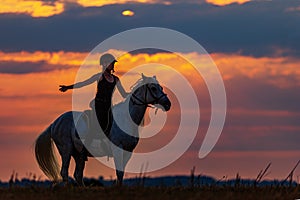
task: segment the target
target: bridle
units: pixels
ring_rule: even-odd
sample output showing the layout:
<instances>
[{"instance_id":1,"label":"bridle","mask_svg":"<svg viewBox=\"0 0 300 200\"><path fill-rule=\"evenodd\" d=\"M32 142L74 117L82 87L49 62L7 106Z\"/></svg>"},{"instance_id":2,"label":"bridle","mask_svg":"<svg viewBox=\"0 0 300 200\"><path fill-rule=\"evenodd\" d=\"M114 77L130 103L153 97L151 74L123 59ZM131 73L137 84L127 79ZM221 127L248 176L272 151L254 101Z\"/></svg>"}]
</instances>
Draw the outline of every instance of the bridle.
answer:
<instances>
[{"instance_id":1,"label":"bridle","mask_svg":"<svg viewBox=\"0 0 300 200\"><path fill-rule=\"evenodd\" d=\"M134 105L138 105L143 106L152 107L152 106L148 104L157 104L160 100L161 99L166 96L167 96L166 94L162 92L162 94L158 97L156 98L151 89L148 85L148 84L142 86L145 87L146 85L146 89L144 95L144 99L142 99L139 97L134 94L136 93L132 93L132 95L130 96L132 96L130 100L131 100ZM146 102L146 97L147 99L148 90L149 92L149 93L154 100L150 102Z\"/></svg>"}]
</instances>

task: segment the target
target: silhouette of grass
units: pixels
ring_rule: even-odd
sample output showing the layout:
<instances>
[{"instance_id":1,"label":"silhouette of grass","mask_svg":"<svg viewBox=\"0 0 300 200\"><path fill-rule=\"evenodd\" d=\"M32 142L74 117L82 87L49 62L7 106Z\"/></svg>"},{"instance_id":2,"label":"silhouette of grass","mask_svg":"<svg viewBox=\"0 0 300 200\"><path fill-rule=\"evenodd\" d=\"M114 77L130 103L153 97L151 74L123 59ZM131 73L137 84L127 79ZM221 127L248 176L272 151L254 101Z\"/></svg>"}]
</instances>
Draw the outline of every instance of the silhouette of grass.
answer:
<instances>
[{"instance_id":1,"label":"silhouette of grass","mask_svg":"<svg viewBox=\"0 0 300 200\"><path fill-rule=\"evenodd\" d=\"M95 198L100 199L147 199L151 200L156 199L170 199L174 200L179 199L220 199L225 200L230 199L239 199L248 200L252 199L261 200L276 199L280 200L289 199L300 199L300 184L292 181L293 173L300 162L298 162L288 175L289 180L273 182L269 185L265 185L261 182L267 173L271 164L269 163L265 169L260 171L256 179L246 183L237 172L236 179L228 180L226 176L218 180L212 179L213 181L207 184L202 184L201 181L208 177L201 175L195 175L195 167L192 168L189 180L186 184L182 184L180 177L173 177L176 184L169 186L162 184L154 186L145 186L145 181L149 181L142 169L140 174L131 186L127 185L120 187L114 185L110 186L103 186L103 176L98 179L85 179L86 187L79 187L71 183L67 185L61 184L54 185L49 181L41 181L34 173L29 173L26 178L19 180L17 172L13 171L10 179L6 186L0 187L0 200L5 199L5 200L16 199L37 200L41 199L45 200L68 199L91 199Z\"/></svg>"},{"instance_id":2,"label":"silhouette of grass","mask_svg":"<svg viewBox=\"0 0 300 200\"><path fill-rule=\"evenodd\" d=\"M285 187L281 186L275 187L271 186L261 187L229 187L217 186L189 187L130 187L126 186L120 187L84 187L65 186L61 187L54 187L50 188L40 187L26 187L0 188L0 199L21 199L34 200L43 199L47 200L54 199L91 199L95 198L100 199L155 199L221 199L259 199L281 199L296 199L300 197L300 187Z\"/></svg>"}]
</instances>

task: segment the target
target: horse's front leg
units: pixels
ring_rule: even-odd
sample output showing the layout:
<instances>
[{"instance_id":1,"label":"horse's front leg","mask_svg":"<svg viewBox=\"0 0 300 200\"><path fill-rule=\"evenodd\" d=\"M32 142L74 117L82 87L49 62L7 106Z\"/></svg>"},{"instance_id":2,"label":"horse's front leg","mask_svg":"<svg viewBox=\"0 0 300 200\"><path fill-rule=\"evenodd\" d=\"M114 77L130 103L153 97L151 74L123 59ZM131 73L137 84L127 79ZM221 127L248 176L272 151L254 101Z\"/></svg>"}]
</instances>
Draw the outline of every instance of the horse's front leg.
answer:
<instances>
[{"instance_id":1,"label":"horse's front leg","mask_svg":"<svg viewBox=\"0 0 300 200\"><path fill-rule=\"evenodd\" d=\"M117 179L117 185L122 185L124 173L124 164L123 159L124 149L123 151L122 147L118 147L114 146L112 149L116 171Z\"/></svg>"},{"instance_id":2,"label":"horse's front leg","mask_svg":"<svg viewBox=\"0 0 300 200\"><path fill-rule=\"evenodd\" d=\"M123 151L123 157L122 162L123 160L122 168L123 166L122 171L117 171L117 176L119 181L119 177L121 177L119 182L120 184L121 185L122 185L123 177L125 172L125 168L128 162L131 157L132 153L127 151Z\"/></svg>"},{"instance_id":3,"label":"horse's front leg","mask_svg":"<svg viewBox=\"0 0 300 200\"><path fill-rule=\"evenodd\" d=\"M125 168L130 158L131 158L132 152L125 151L121 148L119 148L113 147L117 149L113 150L114 159L116 170L117 179L117 183L118 185L122 185L124 175L125 171Z\"/></svg>"}]
</instances>

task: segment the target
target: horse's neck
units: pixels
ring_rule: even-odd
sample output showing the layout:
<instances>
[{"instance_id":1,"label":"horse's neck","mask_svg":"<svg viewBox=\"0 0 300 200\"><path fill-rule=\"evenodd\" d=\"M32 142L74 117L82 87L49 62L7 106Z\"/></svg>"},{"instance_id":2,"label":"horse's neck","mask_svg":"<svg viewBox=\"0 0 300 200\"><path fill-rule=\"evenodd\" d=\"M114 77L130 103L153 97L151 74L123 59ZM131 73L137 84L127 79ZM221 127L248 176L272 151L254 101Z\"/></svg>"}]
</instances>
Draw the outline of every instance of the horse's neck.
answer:
<instances>
[{"instance_id":1,"label":"horse's neck","mask_svg":"<svg viewBox=\"0 0 300 200\"><path fill-rule=\"evenodd\" d=\"M131 118L135 124L140 125L144 117L147 107L146 105L139 105L135 104L131 101L129 99L129 113Z\"/></svg>"}]
</instances>

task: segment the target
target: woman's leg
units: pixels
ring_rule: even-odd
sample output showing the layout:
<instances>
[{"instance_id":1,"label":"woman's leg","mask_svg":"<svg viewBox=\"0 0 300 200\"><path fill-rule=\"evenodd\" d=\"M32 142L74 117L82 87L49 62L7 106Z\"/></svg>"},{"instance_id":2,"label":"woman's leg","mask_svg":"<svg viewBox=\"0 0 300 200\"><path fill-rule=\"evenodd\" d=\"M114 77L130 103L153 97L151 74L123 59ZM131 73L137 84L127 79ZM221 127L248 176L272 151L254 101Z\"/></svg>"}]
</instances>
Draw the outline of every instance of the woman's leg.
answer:
<instances>
[{"instance_id":1,"label":"woman's leg","mask_svg":"<svg viewBox=\"0 0 300 200\"><path fill-rule=\"evenodd\" d=\"M101 128L106 136L108 138L109 138L109 134L112 122L113 121L109 118L112 118L112 114L110 108L111 104L106 104L102 102L97 102L96 100L95 105L97 118ZM108 153L107 155L109 155L110 149L107 143L106 142L102 142L102 144L101 144L104 151ZM105 141L104 138L103 141ZM105 137L104 135L103 137Z\"/></svg>"},{"instance_id":2,"label":"woman's leg","mask_svg":"<svg viewBox=\"0 0 300 200\"><path fill-rule=\"evenodd\" d=\"M95 104L96 113L99 124L106 136L107 136L107 132L108 134L111 126L110 124L112 120L110 119L112 115L110 109L111 104L109 102L109 104L104 102L98 101L96 101Z\"/></svg>"}]
</instances>

